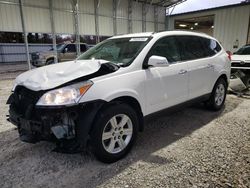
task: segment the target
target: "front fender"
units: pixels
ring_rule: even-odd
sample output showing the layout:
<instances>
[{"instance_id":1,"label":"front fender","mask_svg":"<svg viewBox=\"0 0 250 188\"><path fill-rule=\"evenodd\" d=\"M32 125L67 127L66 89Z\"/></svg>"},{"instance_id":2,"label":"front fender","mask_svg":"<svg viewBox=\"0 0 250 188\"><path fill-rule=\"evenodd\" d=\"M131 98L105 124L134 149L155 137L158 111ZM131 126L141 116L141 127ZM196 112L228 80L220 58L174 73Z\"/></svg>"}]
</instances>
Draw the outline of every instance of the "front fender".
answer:
<instances>
[{"instance_id":1,"label":"front fender","mask_svg":"<svg viewBox=\"0 0 250 188\"><path fill-rule=\"evenodd\" d=\"M140 104L141 102L139 96L137 92L132 90L122 90L118 91L112 92L103 96L103 100L108 101L106 102L110 102L110 101L115 99L116 98L127 96L135 98Z\"/></svg>"}]
</instances>

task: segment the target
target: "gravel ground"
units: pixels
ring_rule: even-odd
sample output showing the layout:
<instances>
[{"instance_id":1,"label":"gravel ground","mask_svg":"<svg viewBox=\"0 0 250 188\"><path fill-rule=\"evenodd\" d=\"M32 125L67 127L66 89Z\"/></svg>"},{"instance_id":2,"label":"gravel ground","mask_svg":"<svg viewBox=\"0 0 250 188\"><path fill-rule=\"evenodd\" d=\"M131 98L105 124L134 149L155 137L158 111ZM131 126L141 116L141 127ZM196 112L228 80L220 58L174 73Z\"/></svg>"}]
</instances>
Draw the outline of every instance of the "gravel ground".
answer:
<instances>
[{"instance_id":1,"label":"gravel ground","mask_svg":"<svg viewBox=\"0 0 250 188\"><path fill-rule=\"evenodd\" d=\"M200 105L184 109L169 115L162 116L147 123L144 132L140 134L135 146L130 154L124 159L113 164L104 164L99 162L90 154L63 154L52 152L54 145L46 142L41 142L35 145L20 142L17 132L12 125L5 120L8 108L5 104L11 89L12 80L2 80L0 83L0 187L74 187L170 187L206 187L210 188L217 187L240 187L245 188L250 186L250 100L246 98L242 98L232 95L228 95L226 102L226 107L220 112L211 112L206 110Z\"/></svg>"},{"instance_id":2,"label":"gravel ground","mask_svg":"<svg viewBox=\"0 0 250 188\"><path fill-rule=\"evenodd\" d=\"M0 63L0 80L12 79L16 78L16 76L23 72L28 70L28 64L24 62L18 62L14 63ZM32 68L34 68L33 65Z\"/></svg>"}]
</instances>

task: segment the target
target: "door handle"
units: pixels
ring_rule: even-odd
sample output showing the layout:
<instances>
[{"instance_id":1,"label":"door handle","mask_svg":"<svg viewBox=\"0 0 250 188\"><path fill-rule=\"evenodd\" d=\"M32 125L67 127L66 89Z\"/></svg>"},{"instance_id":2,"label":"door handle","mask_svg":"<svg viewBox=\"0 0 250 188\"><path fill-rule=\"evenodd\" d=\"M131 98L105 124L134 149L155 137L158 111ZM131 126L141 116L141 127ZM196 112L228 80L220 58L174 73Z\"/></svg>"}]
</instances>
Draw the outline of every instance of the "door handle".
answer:
<instances>
[{"instance_id":1,"label":"door handle","mask_svg":"<svg viewBox=\"0 0 250 188\"><path fill-rule=\"evenodd\" d=\"M178 74L186 74L187 72L188 71L183 69L181 70L180 70Z\"/></svg>"},{"instance_id":2,"label":"door handle","mask_svg":"<svg viewBox=\"0 0 250 188\"><path fill-rule=\"evenodd\" d=\"M214 66L215 65L209 64L207 64L207 68L213 68Z\"/></svg>"}]
</instances>

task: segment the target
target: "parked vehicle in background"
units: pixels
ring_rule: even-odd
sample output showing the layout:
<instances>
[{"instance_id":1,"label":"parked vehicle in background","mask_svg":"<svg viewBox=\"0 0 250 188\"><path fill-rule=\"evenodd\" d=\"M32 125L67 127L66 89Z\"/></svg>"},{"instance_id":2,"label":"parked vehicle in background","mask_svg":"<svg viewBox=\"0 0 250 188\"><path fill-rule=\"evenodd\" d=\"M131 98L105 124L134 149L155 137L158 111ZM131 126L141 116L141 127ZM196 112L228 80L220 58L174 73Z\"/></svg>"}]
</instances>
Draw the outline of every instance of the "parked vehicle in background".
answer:
<instances>
[{"instance_id":1,"label":"parked vehicle in background","mask_svg":"<svg viewBox=\"0 0 250 188\"><path fill-rule=\"evenodd\" d=\"M206 106L213 110L220 110L224 104L230 76L230 62L228 55L216 39L204 34L184 31L166 31L168 32L131 34L112 37L98 44L84 53L74 61L34 69L18 76L15 81L13 92L7 102L10 106L8 120L17 126L22 141L35 143L41 140L56 140L60 150L71 152L80 148L85 148L89 144L96 157L103 162L114 162L125 156L133 146L138 132L143 130L144 118L164 109L188 102L205 102Z\"/></svg>"},{"instance_id":2,"label":"parked vehicle in background","mask_svg":"<svg viewBox=\"0 0 250 188\"><path fill-rule=\"evenodd\" d=\"M231 56L232 61L231 68L232 79L236 78L240 78L241 80L244 84L246 88L249 88L250 86L250 45L246 45L242 47Z\"/></svg>"},{"instance_id":3,"label":"parked vehicle in background","mask_svg":"<svg viewBox=\"0 0 250 188\"><path fill-rule=\"evenodd\" d=\"M56 45L57 51L57 58L58 62L70 61L71 60L76 59L77 55L76 50L76 44L74 43L61 43ZM31 61L32 65L38 67L55 63L55 60L56 54L55 54L53 49L51 49L51 50L43 52L35 52L31 54ZM89 49L89 47L88 45L84 43L80 43L80 52L83 53Z\"/></svg>"}]
</instances>

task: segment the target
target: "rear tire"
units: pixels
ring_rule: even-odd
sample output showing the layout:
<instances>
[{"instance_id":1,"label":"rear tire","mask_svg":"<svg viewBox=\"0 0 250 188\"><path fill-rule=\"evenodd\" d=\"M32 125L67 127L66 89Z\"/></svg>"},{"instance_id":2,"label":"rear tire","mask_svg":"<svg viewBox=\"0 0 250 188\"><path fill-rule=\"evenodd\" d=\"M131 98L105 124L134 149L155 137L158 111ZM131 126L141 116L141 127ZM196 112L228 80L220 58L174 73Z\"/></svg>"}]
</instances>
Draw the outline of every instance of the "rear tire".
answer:
<instances>
[{"instance_id":1,"label":"rear tire","mask_svg":"<svg viewBox=\"0 0 250 188\"><path fill-rule=\"evenodd\" d=\"M127 104L113 104L115 105L110 105L105 109L101 110L97 117L97 119L94 124L90 136L91 136L90 143L93 152L97 159L105 163L110 163L115 162L124 157L131 149L136 139L138 131L139 123L136 112Z\"/></svg>"},{"instance_id":2,"label":"rear tire","mask_svg":"<svg viewBox=\"0 0 250 188\"><path fill-rule=\"evenodd\" d=\"M215 84L213 90L209 99L206 103L207 107L210 109L214 111L216 111L220 110L223 106L225 102L227 90L227 84L224 78L219 78Z\"/></svg>"}]
</instances>

